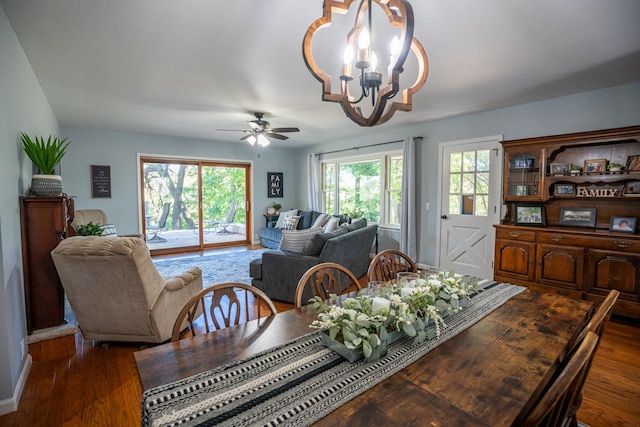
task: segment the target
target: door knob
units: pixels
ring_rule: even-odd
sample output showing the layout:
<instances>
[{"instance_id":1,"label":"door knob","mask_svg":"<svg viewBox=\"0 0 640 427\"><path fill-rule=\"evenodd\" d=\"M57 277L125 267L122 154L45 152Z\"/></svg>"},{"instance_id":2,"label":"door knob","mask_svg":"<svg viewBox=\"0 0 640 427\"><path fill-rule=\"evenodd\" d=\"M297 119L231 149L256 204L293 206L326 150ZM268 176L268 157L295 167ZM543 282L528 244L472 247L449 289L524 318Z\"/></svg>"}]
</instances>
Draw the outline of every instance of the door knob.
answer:
<instances>
[{"instance_id":1,"label":"door knob","mask_svg":"<svg viewBox=\"0 0 640 427\"><path fill-rule=\"evenodd\" d=\"M442 215L441 218L446 220L447 218L448 220L448 216L446 215Z\"/></svg>"}]
</instances>

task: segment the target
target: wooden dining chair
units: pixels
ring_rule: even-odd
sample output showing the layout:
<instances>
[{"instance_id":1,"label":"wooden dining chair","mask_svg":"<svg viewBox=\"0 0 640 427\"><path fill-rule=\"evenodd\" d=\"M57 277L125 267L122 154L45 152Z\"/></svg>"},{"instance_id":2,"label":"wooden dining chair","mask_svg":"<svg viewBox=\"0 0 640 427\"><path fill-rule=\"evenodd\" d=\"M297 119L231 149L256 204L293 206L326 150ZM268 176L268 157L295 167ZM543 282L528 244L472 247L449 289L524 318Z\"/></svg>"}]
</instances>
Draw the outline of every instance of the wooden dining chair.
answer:
<instances>
[{"instance_id":1,"label":"wooden dining chair","mask_svg":"<svg viewBox=\"0 0 640 427\"><path fill-rule=\"evenodd\" d=\"M297 308L301 307L307 303L309 299L315 296L319 296L323 299L329 299L331 294L339 295L360 290L362 287L358 279L348 268L336 263L320 263L308 269L298 282L294 299L295 304Z\"/></svg>"},{"instance_id":2,"label":"wooden dining chair","mask_svg":"<svg viewBox=\"0 0 640 427\"><path fill-rule=\"evenodd\" d=\"M582 342L588 333L595 333L601 341L605 328L611 316L613 307L619 295L619 291L615 290L611 290L605 299L600 305L596 311L569 347L569 353L573 352ZM582 402L582 394L580 393L569 410L566 425L568 427L578 427L577 417L577 413ZM588 373L596 352L594 352L587 368L587 375ZM583 389L581 384L580 389Z\"/></svg>"},{"instance_id":3,"label":"wooden dining chair","mask_svg":"<svg viewBox=\"0 0 640 427\"><path fill-rule=\"evenodd\" d=\"M598 335L593 332L588 332L575 351L569 356L561 370L550 386L527 415L522 425L526 427L545 426L553 427L566 425L569 411L579 396L588 372L589 365L599 340Z\"/></svg>"},{"instance_id":4,"label":"wooden dining chair","mask_svg":"<svg viewBox=\"0 0 640 427\"><path fill-rule=\"evenodd\" d=\"M392 249L388 249L377 254L370 263L368 271L368 281L386 281L395 280L398 272L411 272L418 273L418 268L412 259L401 251Z\"/></svg>"},{"instance_id":5,"label":"wooden dining chair","mask_svg":"<svg viewBox=\"0 0 640 427\"><path fill-rule=\"evenodd\" d=\"M262 291L252 286L243 283L233 282L225 282L208 287L204 289L189 300L179 314L174 324L171 341L177 341L185 337L180 335L188 326L192 336L210 332L246 322L250 320L277 314L276 308L268 296Z\"/></svg>"},{"instance_id":6,"label":"wooden dining chair","mask_svg":"<svg viewBox=\"0 0 640 427\"><path fill-rule=\"evenodd\" d=\"M615 290L611 290L607 296L570 346L570 351L576 348L581 342L587 334L589 332L593 332L597 334L600 340L604 334L604 330L611 316L612 310L616 301L619 296L619 291Z\"/></svg>"}]
</instances>

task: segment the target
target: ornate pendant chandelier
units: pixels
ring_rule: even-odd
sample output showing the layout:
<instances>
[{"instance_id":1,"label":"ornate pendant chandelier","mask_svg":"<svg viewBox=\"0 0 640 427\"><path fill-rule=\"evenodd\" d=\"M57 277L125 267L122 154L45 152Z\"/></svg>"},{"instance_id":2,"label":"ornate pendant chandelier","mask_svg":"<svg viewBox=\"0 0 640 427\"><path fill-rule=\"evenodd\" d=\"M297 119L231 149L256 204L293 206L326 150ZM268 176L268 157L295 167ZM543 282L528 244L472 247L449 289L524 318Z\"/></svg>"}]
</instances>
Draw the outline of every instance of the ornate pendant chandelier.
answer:
<instances>
[{"instance_id":1,"label":"ornate pendant chandelier","mask_svg":"<svg viewBox=\"0 0 640 427\"><path fill-rule=\"evenodd\" d=\"M355 24L347 36L347 45L344 52L342 71L339 79L340 93L332 93L331 76L320 68L312 54L312 40L318 30L331 25L333 13L346 14L355 0L347 0L339 1L325 0L323 7L324 12L322 17L313 22L306 32L303 42L303 56L308 69L323 85L322 101L339 102L347 116L361 126L373 126L382 124L389 120L397 110L412 111L412 95L420 90L426 81L428 72L428 60L423 47L413 35L414 29L413 9L407 0L360 0L356 16ZM389 62L386 74L386 85L381 87L384 75L378 68L378 60L374 50L373 42L377 41L372 24L372 3L379 6L388 18L390 26L400 28L399 35L394 35L389 41L390 49ZM403 90L397 100L387 103L400 92L400 76L410 50L416 55L418 68L417 78L413 85ZM357 104L367 99L371 100L371 111L367 116ZM352 95L350 86L355 86L357 95Z\"/></svg>"}]
</instances>

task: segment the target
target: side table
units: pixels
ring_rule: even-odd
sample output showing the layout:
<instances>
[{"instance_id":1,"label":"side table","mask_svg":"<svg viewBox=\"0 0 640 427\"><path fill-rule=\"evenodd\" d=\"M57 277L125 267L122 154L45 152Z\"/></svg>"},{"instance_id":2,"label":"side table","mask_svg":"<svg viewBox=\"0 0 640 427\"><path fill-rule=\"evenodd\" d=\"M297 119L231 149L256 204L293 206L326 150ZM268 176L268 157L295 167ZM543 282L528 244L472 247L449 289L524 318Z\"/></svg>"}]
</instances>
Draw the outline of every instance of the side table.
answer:
<instances>
[{"instance_id":1,"label":"side table","mask_svg":"<svg viewBox=\"0 0 640 427\"><path fill-rule=\"evenodd\" d=\"M266 227L269 228L274 228L276 224L279 217L279 215L274 215L264 214L264 215L266 222Z\"/></svg>"}]
</instances>

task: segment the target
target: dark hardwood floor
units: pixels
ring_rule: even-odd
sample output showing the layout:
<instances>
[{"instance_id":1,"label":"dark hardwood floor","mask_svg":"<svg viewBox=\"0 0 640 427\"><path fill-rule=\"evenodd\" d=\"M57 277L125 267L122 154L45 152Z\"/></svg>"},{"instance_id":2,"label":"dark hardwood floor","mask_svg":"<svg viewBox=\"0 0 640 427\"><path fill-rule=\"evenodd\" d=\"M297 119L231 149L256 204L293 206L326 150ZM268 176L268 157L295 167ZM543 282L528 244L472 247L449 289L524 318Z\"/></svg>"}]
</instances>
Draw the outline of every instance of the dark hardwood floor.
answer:
<instances>
[{"instance_id":1,"label":"dark hardwood floor","mask_svg":"<svg viewBox=\"0 0 640 427\"><path fill-rule=\"evenodd\" d=\"M139 426L142 390L138 377L133 354L141 348L137 345L113 344L104 348L99 341L85 340L78 332L75 336L75 352L68 352L69 343L59 339L31 345L29 349L34 361L17 411L0 417L0 426L20 427L25 426ZM577 417L580 421L594 427L627 426L640 426L640 329L638 325L620 322L614 319L608 324L583 392L583 403ZM291 308L290 304L276 303L277 309L281 311Z\"/></svg>"}]
</instances>

